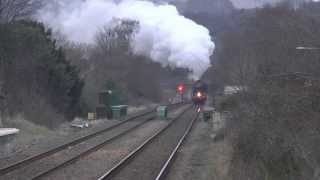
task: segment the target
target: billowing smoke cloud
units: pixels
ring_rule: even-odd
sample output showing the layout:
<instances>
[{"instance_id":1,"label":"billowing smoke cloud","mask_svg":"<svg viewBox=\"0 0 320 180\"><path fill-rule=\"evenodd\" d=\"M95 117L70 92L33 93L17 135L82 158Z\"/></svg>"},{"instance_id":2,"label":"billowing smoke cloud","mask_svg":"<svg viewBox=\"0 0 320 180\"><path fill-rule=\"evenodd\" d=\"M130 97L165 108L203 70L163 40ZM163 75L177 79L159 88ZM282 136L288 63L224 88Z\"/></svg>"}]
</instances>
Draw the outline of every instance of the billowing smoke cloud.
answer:
<instances>
[{"instance_id":1,"label":"billowing smoke cloud","mask_svg":"<svg viewBox=\"0 0 320 180\"><path fill-rule=\"evenodd\" d=\"M175 6L164 4L155 4L151 2L136 0L125 0L118 2L111 0L92 0L88 1L78 0L67 1L61 0L41 10L39 14L39 19L53 29L61 32L71 41L82 43L94 43L95 36L99 29L109 23L115 18L122 19L131 19L139 22L140 27L132 42L133 53L148 56L154 61L159 62L165 66L169 65L173 67L188 68L192 73L190 76L195 79L200 78L210 65L210 58L214 49L214 44L211 40L208 29L180 15Z\"/></svg>"}]
</instances>

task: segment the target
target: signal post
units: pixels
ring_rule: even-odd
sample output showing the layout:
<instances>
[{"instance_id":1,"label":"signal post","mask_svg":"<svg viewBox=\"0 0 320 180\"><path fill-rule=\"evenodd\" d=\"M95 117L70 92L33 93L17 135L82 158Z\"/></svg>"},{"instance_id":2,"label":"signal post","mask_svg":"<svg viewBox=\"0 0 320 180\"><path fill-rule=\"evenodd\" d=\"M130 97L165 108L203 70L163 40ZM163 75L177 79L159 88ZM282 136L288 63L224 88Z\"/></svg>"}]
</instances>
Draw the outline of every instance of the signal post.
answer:
<instances>
[{"instance_id":1,"label":"signal post","mask_svg":"<svg viewBox=\"0 0 320 180\"><path fill-rule=\"evenodd\" d=\"M176 87L176 91L178 95L179 93L180 97L181 102L184 102L184 98L185 86L183 83L179 83Z\"/></svg>"}]
</instances>

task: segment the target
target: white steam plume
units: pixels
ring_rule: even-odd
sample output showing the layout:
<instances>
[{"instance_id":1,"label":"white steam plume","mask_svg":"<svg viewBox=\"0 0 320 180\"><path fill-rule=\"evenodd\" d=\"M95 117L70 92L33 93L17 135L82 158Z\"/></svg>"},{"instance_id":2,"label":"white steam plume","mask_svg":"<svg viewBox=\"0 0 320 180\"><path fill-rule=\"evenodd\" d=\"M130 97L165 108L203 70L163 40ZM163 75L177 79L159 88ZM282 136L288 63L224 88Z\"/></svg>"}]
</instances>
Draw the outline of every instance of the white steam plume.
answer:
<instances>
[{"instance_id":1,"label":"white steam plume","mask_svg":"<svg viewBox=\"0 0 320 180\"><path fill-rule=\"evenodd\" d=\"M210 58L214 49L214 44L211 40L208 29L179 14L175 6L165 4L159 5L147 1L135 0L125 0L118 2L111 0L75 0L69 1L59 0L53 5L48 6L39 12L39 20L42 21L54 30L60 31L71 41L83 43L94 43L94 38L99 29L109 23L115 18L123 19L122 18L135 20L139 22L140 26L139 30L132 41L133 52L140 55L149 56L152 60L160 63L165 66L168 65L175 67L186 68L193 72L191 76L194 80L200 78L210 65Z\"/></svg>"}]
</instances>

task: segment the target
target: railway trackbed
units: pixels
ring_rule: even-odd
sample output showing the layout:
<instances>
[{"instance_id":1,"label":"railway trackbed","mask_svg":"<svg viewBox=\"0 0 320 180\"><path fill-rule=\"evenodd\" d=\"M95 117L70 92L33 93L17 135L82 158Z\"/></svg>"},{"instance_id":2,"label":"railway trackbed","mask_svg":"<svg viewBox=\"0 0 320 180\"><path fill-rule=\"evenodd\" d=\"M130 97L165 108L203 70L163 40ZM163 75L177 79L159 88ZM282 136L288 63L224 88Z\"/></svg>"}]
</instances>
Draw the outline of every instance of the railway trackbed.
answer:
<instances>
[{"instance_id":1,"label":"railway trackbed","mask_svg":"<svg viewBox=\"0 0 320 180\"><path fill-rule=\"evenodd\" d=\"M137 148L124 158L112 168L110 169L104 174L97 179L101 180L146 180L161 180L165 178L182 143L186 137L190 132L194 124L198 118L198 114L194 113L196 112L190 108L189 108L172 121L165 127L149 138L145 141Z\"/></svg>"},{"instance_id":2,"label":"railway trackbed","mask_svg":"<svg viewBox=\"0 0 320 180\"><path fill-rule=\"evenodd\" d=\"M85 136L79 138L75 140L51 149L43 153L38 154L12 164L0 169L0 179L40 179L45 176L57 170L67 166L71 164L97 150L101 148L105 145L143 125L156 117L155 109L153 109L137 115L131 117L112 126ZM172 105L168 108L176 108L178 105Z\"/></svg>"}]
</instances>

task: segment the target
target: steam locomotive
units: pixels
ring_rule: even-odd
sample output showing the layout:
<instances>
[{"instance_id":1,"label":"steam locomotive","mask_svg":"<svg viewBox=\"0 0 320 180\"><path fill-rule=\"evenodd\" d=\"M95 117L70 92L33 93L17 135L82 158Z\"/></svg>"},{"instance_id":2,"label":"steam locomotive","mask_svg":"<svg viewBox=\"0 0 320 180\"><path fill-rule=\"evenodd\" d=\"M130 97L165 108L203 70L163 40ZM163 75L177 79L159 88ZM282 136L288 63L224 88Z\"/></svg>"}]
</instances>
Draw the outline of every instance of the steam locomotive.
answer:
<instances>
[{"instance_id":1,"label":"steam locomotive","mask_svg":"<svg viewBox=\"0 0 320 180\"><path fill-rule=\"evenodd\" d=\"M199 111L203 105L204 106L207 99L208 87L208 85L204 82L200 80L198 80L193 84L192 91L192 98L193 104L197 107Z\"/></svg>"}]
</instances>

